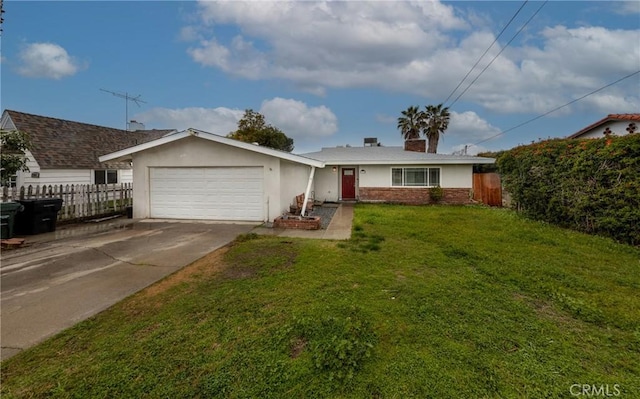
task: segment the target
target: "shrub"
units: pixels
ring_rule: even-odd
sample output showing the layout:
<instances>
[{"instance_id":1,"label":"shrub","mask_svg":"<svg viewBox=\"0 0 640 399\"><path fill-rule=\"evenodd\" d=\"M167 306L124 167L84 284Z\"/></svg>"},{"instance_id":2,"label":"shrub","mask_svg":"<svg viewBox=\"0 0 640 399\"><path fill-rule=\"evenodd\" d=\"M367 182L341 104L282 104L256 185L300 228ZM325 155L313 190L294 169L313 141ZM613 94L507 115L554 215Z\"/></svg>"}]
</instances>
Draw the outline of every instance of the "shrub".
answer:
<instances>
[{"instance_id":1,"label":"shrub","mask_svg":"<svg viewBox=\"0 0 640 399\"><path fill-rule=\"evenodd\" d=\"M438 203L442 200L444 193L442 188L438 185L438 186L431 187L429 190L429 194L430 198L434 203Z\"/></svg>"},{"instance_id":2,"label":"shrub","mask_svg":"<svg viewBox=\"0 0 640 399\"><path fill-rule=\"evenodd\" d=\"M607 236L632 245L640 245L640 135L634 134L625 136L596 139L556 139L514 148L499 155L497 162L504 186L512 195L514 206L526 216L589 233Z\"/></svg>"},{"instance_id":3,"label":"shrub","mask_svg":"<svg viewBox=\"0 0 640 399\"><path fill-rule=\"evenodd\" d=\"M374 347L377 341L377 337L369 320L358 307L339 311L340 316L328 315L318 317L298 319L295 326L292 330L296 332L298 340L308 341L308 348L315 368L327 374L328 379L339 383L353 378L355 374L362 366L364 361L371 356Z\"/></svg>"}]
</instances>

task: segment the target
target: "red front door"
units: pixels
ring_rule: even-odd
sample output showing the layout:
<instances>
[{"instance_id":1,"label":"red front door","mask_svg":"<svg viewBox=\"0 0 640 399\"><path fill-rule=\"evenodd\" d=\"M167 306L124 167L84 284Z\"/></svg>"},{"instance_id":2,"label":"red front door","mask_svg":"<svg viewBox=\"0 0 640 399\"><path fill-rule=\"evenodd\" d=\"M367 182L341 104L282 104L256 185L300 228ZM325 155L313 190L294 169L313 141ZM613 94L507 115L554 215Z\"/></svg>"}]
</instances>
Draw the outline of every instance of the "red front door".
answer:
<instances>
[{"instance_id":1,"label":"red front door","mask_svg":"<svg viewBox=\"0 0 640 399\"><path fill-rule=\"evenodd\" d=\"M356 198L356 194L355 185L356 181L355 168L342 168L342 200L353 200Z\"/></svg>"}]
</instances>

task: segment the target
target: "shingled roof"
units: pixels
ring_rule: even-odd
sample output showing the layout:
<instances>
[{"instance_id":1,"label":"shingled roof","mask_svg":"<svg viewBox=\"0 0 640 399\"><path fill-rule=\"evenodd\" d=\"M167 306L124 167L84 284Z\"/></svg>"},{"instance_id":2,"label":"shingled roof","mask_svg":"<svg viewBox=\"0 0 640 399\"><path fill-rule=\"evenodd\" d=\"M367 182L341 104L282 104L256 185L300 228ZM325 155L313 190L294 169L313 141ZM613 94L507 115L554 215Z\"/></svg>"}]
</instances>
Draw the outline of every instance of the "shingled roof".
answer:
<instances>
[{"instance_id":1,"label":"shingled roof","mask_svg":"<svg viewBox=\"0 0 640 399\"><path fill-rule=\"evenodd\" d=\"M5 110L16 129L28 134L31 142L30 150L41 169L81 169L130 168L129 163L101 163L97 160L99 156L157 139L175 130L154 130L130 131L65 120L31 114L10 110Z\"/></svg>"}]
</instances>

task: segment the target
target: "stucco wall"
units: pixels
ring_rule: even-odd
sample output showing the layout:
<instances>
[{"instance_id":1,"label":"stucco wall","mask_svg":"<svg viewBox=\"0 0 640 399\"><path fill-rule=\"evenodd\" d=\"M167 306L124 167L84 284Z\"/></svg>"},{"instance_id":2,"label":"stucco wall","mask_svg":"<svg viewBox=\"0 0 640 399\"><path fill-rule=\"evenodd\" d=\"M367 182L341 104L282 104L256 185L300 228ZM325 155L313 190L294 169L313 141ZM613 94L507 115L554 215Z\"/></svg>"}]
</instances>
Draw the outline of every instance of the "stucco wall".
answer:
<instances>
[{"instance_id":1,"label":"stucco wall","mask_svg":"<svg viewBox=\"0 0 640 399\"><path fill-rule=\"evenodd\" d=\"M589 131L582 134L577 138L605 138L604 134L603 134L607 127L616 135L621 136L629 134L626 130L631 122L629 121L609 121Z\"/></svg>"},{"instance_id":2,"label":"stucco wall","mask_svg":"<svg viewBox=\"0 0 640 399\"><path fill-rule=\"evenodd\" d=\"M295 203L295 196L305 192L309 176L311 170L310 166L295 163L283 160L280 160L280 177L282 206L279 215L272 215L271 220L283 213L289 211L289 206ZM316 168L316 174L320 169Z\"/></svg>"},{"instance_id":3,"label":"stucco wall","mask_svg":"<svg viewBox=\"0 0 640 399\"><path fill-rule=\"evenodd\" d=\"M322 201L335 202L339 200L339 177L340 175L338 170L334 171L332 170L332 166L327 166L321 169L316 169L314 181L314 191L315 199Z\"/></svg>"},{"instance_id":4,"label":"stucco wall","mask_svg":"<svg viewBox=\"0 0 640 399\"><path fill-rule=\"evenodd\" d=\"M367 165L363 166L348 166L356 169L358 192L360 188L387 188L392 187L391 174L391 169L395 167L424 167L424 165ZM316 176L314 190L317 199L328 201L335 201L339 200L340 194L340 168L335 172L332 171L332 166L328 166L317 171ZM440 183L442 188L472 188L473 180L473 169L472 165L428 165L428 167L439 167L441 170L441 179Z\"/></svg>"},{"instance_id":5,"label":"stucco wall","mask_svg":"<svg viewBox=\"0 0 640 399\"><path fill-rule=\"evenodd\" d=\"M444 188L472 188L472 176L473 170L472 165L395 165L391 166L387 165L377 165L375 166L363 166L359 168L359 187L392 187L391 174L391 169L397 167L409 168L414 167L419 167L440 168L441 172L440 179L440 185Z\"/></svg>"},{"instance_id":6,"label":"stucco wall","mask_svg":"<svg viewBox=\"0 0 640 399\"><path fill-rule=\"evenodd\" d=\"M443 165L441 171L441 187L446 188L472 188L473 184L473 165Z\"/></svg>"},{"instance_id":7,"label":"stucco wall","mask_svg":"<svg viewBox=\"0 0 640 399\"><path fill-rule=\"evenodd\" d=\"M194 137L190 137L157 147L133 155L133 186L134 218L148 218L150 198L149 194L149 169L155 167L222 167L245 166L263 166L264 187L265 191L263 200L265 221L272 220L289 206L289 198L283 198L280 190L281 174L280 159L234 147ZM284 174L294 174L292 168ZM303 188L297 190L303 190L306 185L306 179Z\"/></svg>"}]
</instances>

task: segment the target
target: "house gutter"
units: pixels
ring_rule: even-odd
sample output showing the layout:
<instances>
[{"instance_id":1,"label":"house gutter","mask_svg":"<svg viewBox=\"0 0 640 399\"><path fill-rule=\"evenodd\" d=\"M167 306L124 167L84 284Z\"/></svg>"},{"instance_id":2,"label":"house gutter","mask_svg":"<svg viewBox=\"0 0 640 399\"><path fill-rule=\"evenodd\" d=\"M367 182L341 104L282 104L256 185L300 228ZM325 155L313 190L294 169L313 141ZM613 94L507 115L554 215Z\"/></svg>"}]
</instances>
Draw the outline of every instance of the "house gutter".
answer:
<instances>
[{"instance_id":1,"label":"house gutter","mask_svg":"<svg viewBox=\"0 0 640 399\"><path fill-rule=\"evenodd\" d=\"M308 183L305 192L304 200L301 212L301 217L305 216L307 205L308 200L310 195L311 188L313 181L315 173L315 166L311 166L311 170L309 176Z\"/></svg>"}]
</instances>

